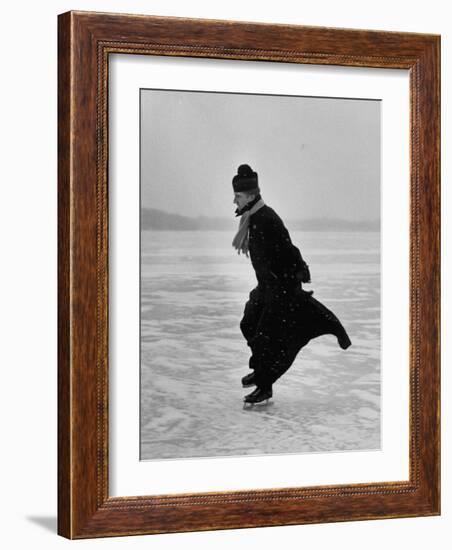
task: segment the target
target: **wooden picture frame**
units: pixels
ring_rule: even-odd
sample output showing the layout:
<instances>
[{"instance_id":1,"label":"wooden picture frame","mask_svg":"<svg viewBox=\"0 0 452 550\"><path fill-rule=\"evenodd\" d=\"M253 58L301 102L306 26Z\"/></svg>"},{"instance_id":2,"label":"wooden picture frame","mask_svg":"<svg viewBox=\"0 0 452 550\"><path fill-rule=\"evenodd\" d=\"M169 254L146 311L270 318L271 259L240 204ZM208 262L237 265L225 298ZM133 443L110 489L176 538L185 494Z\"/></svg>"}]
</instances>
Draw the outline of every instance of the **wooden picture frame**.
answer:
<instances>
[{"instance_id":1,"label":"wooden picture frame","mask_svg":"<svg viewBox=\"0 0 452 550\"><path fill-rule=\"evenodd\" d=\"M70 11L59 16L58 61L58 499L58 533L68 538L82 538L388 518L436 515L440 513L440 215L440 37L435 35L264 24ZM410 372L409 481L205 493L110 497L108 486L108 381L109 377L108 332L108 64L111 53L194 57L403 69L410 73L410 342L409 365Z\"/></svg>"}]
</instances>

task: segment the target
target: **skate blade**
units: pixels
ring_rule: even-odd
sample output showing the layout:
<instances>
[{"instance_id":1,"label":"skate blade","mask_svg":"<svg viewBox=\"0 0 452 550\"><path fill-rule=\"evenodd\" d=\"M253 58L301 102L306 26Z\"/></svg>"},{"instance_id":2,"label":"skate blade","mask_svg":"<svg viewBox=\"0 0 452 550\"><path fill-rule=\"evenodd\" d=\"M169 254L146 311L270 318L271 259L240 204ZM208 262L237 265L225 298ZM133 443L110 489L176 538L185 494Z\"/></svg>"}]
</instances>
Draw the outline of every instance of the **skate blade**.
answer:
<instances>
[{"instance_id":1,"label":"skate blade","mask_svg":"<svg viewBox=\"0 0 452 550\"><path fill-rule=\"evenodd\" d=\"M257 403L253 403L244 401L243 405L243 409L249 409L263 407L269 406L273 404L273 401L270 401L271 397L267 399Z\"/></svg>"}]
</instances>

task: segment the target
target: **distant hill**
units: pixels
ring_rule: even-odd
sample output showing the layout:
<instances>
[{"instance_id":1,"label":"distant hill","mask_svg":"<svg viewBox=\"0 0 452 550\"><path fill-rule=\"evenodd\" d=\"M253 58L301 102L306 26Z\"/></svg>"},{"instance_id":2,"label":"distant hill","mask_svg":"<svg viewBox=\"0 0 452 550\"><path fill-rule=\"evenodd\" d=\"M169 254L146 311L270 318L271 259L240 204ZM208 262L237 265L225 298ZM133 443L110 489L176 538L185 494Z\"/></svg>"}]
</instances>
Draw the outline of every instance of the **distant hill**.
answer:
<instances>
[{"instance_id":1,"label":"distant hill","mask_svg":"<svg viewBox=\"0 0 452 550\"><path fill-rule=\"evenodd\" d=\"M141 229L166 230L195 230L200 229L196 219L176 214L168 213L160 210L141 208Z\"/></svg>"},{"instance_id":2,"label":"distant hill","mask_svg":"<svg viewBox=\"0 0 452 550\"><path fill-rule=\"evenodd\" d=\"M225 218L213 218L202 216L196 218L170 213L156 209L141 208L141 228L144 230L173 230L177 231L182 230L228 230L233 231L237 225L237 221L232 215L231 219Z\"/></svg>"},{"instance_id":3,"label":"distant hill","mask_svg":"<svg viewBox=\"0 0 452 550\"><path fill-rule=\"evenodd\" d=\"M239 220L232 215L231 218L212 217L200 216L196 218L166 212L161 210L155 209L141 208L141 229L158 231L213 230L235 231ZM380 227L380 223L378 220L355 222L340 219L318 218L317 219L295 220L287 220L286 224L289 230L312 231L379 231Z\"/></svg>"}]
</instances>

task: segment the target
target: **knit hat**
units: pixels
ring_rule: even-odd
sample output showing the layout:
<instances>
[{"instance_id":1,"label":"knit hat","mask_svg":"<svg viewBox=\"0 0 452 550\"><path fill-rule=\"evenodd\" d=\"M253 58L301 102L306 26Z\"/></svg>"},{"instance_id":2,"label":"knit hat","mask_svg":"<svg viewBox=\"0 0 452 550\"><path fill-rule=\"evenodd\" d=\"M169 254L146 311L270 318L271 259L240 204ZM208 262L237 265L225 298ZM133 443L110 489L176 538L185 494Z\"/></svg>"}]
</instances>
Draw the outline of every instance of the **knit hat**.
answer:
<instances>
[{"instance_id":1,"label":"knit hat","mask_svg":"<svg viewBox=\"0 0 452 550\"><path fill-rule=\"evenodd\" d=\"M233 188L234 192L245 192L254 190L258 188L258 176L256 172L254 172L250 166L246 164L243 164L238 167L237 173L234 177L232 181Z\"/></svg>"}]
</instances>

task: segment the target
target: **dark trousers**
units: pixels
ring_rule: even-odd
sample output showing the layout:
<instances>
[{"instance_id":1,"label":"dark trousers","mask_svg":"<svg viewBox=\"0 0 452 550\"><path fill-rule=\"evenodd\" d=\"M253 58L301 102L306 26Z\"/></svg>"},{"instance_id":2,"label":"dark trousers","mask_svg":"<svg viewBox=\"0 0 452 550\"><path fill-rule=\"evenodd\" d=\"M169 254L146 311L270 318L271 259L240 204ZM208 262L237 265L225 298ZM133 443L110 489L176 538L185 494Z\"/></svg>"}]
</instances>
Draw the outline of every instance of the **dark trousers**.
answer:
<instances>
[{"instance_id":1,"label":"dark trousers","mask_svg":"<svg viewBox=\"0 0 452 550\"><path fill-rule=\"evenodd\" d=\"M251 291L240 326L242 332L251 350L249 365L254 370L257 386L263 389L271 388L272 384L290 368L301 348L309 342L309 331L304 330L300 323L300 310L304 304L300 289L277 286L267 287L260 285Z\"/></svg>"}]
</instances>

